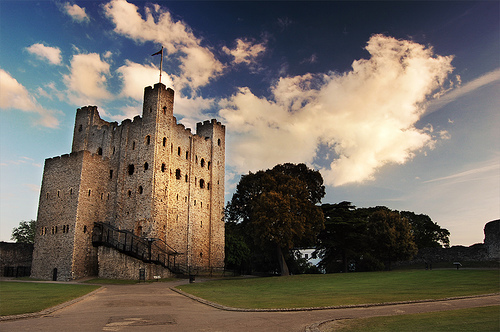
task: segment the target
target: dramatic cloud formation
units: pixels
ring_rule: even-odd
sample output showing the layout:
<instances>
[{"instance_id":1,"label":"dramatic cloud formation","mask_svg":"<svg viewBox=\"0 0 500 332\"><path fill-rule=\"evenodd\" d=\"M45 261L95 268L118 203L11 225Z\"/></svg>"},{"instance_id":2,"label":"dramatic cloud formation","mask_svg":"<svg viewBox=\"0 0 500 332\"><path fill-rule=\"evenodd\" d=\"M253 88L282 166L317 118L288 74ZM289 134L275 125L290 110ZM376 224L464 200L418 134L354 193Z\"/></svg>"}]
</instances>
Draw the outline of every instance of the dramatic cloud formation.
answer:
<instances>
[{"instance_id":1,"label":"dramatic cloud formation","mask_svg":"<svg viewBox=\"0 0 500 332\"><path fill-rule=\"evenodd\" d=\"M206 85L212 78L216 77L222 73L223 66L209 49L201 46L201 40L195 37L189 27L180 21L174 21L169 12L162 9L157 5L145 8L145 18L144 20L138 11L138 7L123 0L112 0L104 6L104 10L107 17L110 18L115 25L115 32L132 39L137 42L153 41L165 47L167 55L175 55L179 57L180 65L180 74L174 77L175 82L179 89L186 87L196 90L199 87Z\"/></svg>"},{"instance_id":2,"label":"dramatic cloud formation","mask_svg":"<svg viewBox=\"0 0 500 332\"><path fill-rule=\"evenodd\" d=\"M237 64L243 63L249 65L254 64L258 56L265 52L266 48L265 43L261 43L257 44L251 41L241 39L237 39L237 44L234 49L230 49L225 46L222 49L225 53L234 56L234 63Z\"/></svg>"},{"instance_id":3,"label":"dramatic cloud formation","mask_svg":"<svg viewBox=\"0 0 500 332\"><path fill-rule=\"evenodd\" d=\"M61 52L59 48L46 46L42 44L38 43L36 43L25 49L31 53L34 54L40 58L44 60L46 60L55 65L57 65L61 64L62 59Z\"/></svg>"},{"instance_id":4,"label":"dramatic cloud formation","mask_svg":"<svg viewBox=\"0 0 500 332\"><path fill-rule=\"evenodd\" d=\"M78 105L83 105L88 103L95 104L98 100L108 99L112 97L106 88L107 77L110 73L110 65L101 59L99 54L93 53L88 54L78 54L74 55L71 61L70 72L68 75L64 75L63 79L69 91L69 97L72 102Z\"/></svg>"},{"instance_id":5,"label":"dramatic cloud formation","mask_svg":"<svg viewBox=\"0 0 500 332\"><path fill-rule=\"evenodd\" d=\"M443 107L447 104L454 101L463 96L475 90L492 83L500 80L500 68L492 71L485 74L474 80L469 82L463 86L457 88L445 94L441 97L432 101L427 109L426 113L428 114L434 112Z\"/></svg>"},{"instance_id":6,"label":"dramatic cloud formation","mask_svg":"<svg viewBox=\"0 0 500 332\"><path fill-rule=\"evenodd\" d=\"M26 88L8 73L2 69L0 69L0 109L15 109L27 112L37 113L40 117L40 118L37 122L43 126L53 128L57 127L59 123L57 119L53 116L54 111L47 110L40 106L36 101L29 93Z\"/></svg>"},{"instance_id":7,"label":"dramatic cloud formation","mask_svg":"<svg viewBox=\"0 0 500 332\"><path fill-rule=\"evenodd\" d=\"M63 4L62 8L63 12L64 12L69 15L76 21L81 23L83 22L87 22L89 21L89 17L86 13L85 8L83 8L75 4L72 5L68 2L67 2Z\"/></svg>"},{"instance_id":8,"label":"dramatic cloud formation","mask_svg":"<svg viewBox=\"0 0 500 332\"><path fill-rule=\"evenodd\" d=\"M379 168L389 163L404 163L422 148L432 148L437 138L433 136L432 127L419 129L414 126L426 110L424 105L431 96L442 89L447 77L452 70L451 57L433 55L433 50L413 42L380 35L370 37L366 49L372 57L353 62L351 71L342 74L334 73L285 77L278 80L272 90L272 100L257 97L247 88L240 88L237 94L221 103L222 108L220 112L231 136L228 145L229 163L239 172L269 168L278 163L289 162L306 162L320 169L326 183L335 186L372 179ZM316 152L328 150L326 160Z\"/></svg>"},{"instance_id":9,"label":"dramatic cloud formation","mask_svg":"<svg viewBox=\"0 0 500 332\"><path fill-rule=\"evenodd\" d=\"M142 101L144 93L143 92L145 87L151 85L152 82L157 82L159 78L159 69L152 65L143 65L126 60L125 65L121 66L117 71L121 76L123 80L123 88L121 94L123 96L132 98L139 101ZM175 90L172 80L169 75L162 71L162 83L169 87L171 87Z\"/></svg>"}]
</instances>

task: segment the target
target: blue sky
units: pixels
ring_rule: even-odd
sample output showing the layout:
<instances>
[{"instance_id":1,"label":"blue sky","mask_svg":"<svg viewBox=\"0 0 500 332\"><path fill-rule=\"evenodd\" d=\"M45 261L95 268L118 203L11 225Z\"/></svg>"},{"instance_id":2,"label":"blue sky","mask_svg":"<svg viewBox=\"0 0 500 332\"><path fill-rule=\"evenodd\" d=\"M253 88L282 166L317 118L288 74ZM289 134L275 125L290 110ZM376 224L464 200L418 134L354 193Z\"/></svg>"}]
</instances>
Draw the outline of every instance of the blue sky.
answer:
<instances>
[{"instance_id":1,"label":"blue sky","mask_svg":"<svg viewBox=\"0 0 500 332\"><path fill-rule=\"evenodd\" d=\"M96 104L102 117L109 121L121 121L141 113L143 88L158 82L159 57L150 57L163 46L165 50L162 82L176 90L174 113L187 127L194 128L196 122L215 117L226 125L226 200L230 199L240 175L286 162L303 162L320 171L328 188L323 203L334 203L346 200L360 207L383 205L395 209L427 214L440 225L451 231L451 244L469 245L483 241L483 224L500 216L500 118L499 114L500 50L499 1L339 2L145 1L0 1L0 240L8 241L12 230L20 221L36 218L44 159L70 152L75 113L78 107Z\"/></svg>"}]
</instances>

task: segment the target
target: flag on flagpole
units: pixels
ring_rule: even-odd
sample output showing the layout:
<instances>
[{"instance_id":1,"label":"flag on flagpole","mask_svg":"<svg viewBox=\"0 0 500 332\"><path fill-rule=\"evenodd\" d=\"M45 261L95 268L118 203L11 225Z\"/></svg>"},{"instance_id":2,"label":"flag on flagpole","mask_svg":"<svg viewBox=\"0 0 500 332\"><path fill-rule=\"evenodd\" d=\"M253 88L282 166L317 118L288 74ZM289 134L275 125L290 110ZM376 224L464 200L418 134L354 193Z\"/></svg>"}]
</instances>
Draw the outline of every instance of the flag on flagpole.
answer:
<instances>
[{"instance_id":1,"label":"flag on flagpole","mask_svg":"<svg viewBox=\"0 0 500 332\"><path fill-rule=\"evenodd\" d=\"M160 64L160 70L159 79L159 83L161 83L162 69L163 53L163 45L161 49L161 50L151 55L154 56L159 54L161 55Z\"/></svg>"}]
</instances>

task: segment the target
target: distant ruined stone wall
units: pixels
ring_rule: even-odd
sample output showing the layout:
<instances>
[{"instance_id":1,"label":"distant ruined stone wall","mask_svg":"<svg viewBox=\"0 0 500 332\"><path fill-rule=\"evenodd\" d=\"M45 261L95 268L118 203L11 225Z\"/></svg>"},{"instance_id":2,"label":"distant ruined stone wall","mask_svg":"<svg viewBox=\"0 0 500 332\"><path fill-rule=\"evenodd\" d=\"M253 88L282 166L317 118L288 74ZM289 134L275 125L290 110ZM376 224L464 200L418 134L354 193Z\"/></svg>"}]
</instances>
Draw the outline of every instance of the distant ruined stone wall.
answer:
<instances>
[{"instance_id":1,"label":"distant ruined stone wall","mask_svg":"<svg viewBox=\"0 0 500 332\"><path fill-rule=\"evenodd\" d=\"M485 225L484 230L485 237L484 240L484 244L488 252L488 256L492 259L500 260L500 219L489 222Z\"/></svg>"},{"instance_id":2,"label":"distant ruined stone wall","mask_svg":"<svg viewBox=\"0 0 500 332\"><path fill-rule=\"evenodd\" d=\"M415 265L420 264L420 265L445 262L449 262L451 264L454 262L492 262L500 260L500 220L494 220L486 224L484 228L484 235L485 233L484 243L479 243L468 247L462 246L453 246L449 248L426 248L420 249L417 255L413 260L405 262L397 262L396 266Z\"/></svg>"}]
</instances>

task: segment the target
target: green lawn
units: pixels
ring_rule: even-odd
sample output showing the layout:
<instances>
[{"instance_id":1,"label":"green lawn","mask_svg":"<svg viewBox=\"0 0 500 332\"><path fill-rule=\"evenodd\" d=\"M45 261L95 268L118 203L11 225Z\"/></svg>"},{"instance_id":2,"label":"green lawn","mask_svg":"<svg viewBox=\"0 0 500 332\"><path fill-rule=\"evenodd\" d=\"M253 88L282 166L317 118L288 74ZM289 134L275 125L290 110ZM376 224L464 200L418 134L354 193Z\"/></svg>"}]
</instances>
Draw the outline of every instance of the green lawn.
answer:
<instances>
[{"instance_id":1,"label":"green lawn","mask_svg":"<svg viewBox=\"0 0 500 332\"><path fill-rule=\"evenodd\" d=\"M397 331L413 332L428 331L468 331L472 332L485 331L500 331L500 306L485 307L426 313L408 315L388 316L339 321L328 325L331 332L336 331L349 332L353 331L360 332L368 331L372 332Z\"/></svg>"},{"instance_id":2,"label":"green lawn","mask_svg":"<svg viewBox=\"0 0 500 332\"><path fill-rule=\"evenodd\" d=\"M37 312L42 310L65 302L84 295L100 287L99 286L91 285L60 284L27 282L0 282L0 316Z\"/></svg>"},{"instance_id":3,"label":"green lawn","mask_svg":"<svg viewBox=\"0 0 500 332\"><path fill-rule=\"evenodd\" d=\"M419 270L338 274L318 275L300 275L285 277L255 278L226 280L221 280L177 286L178 289L208 300L231 307L248 308L295 308L388 302L412 300L435 299L450 297L500 292L500 270L451 270Z\"/></svg>"}]
</instances>

